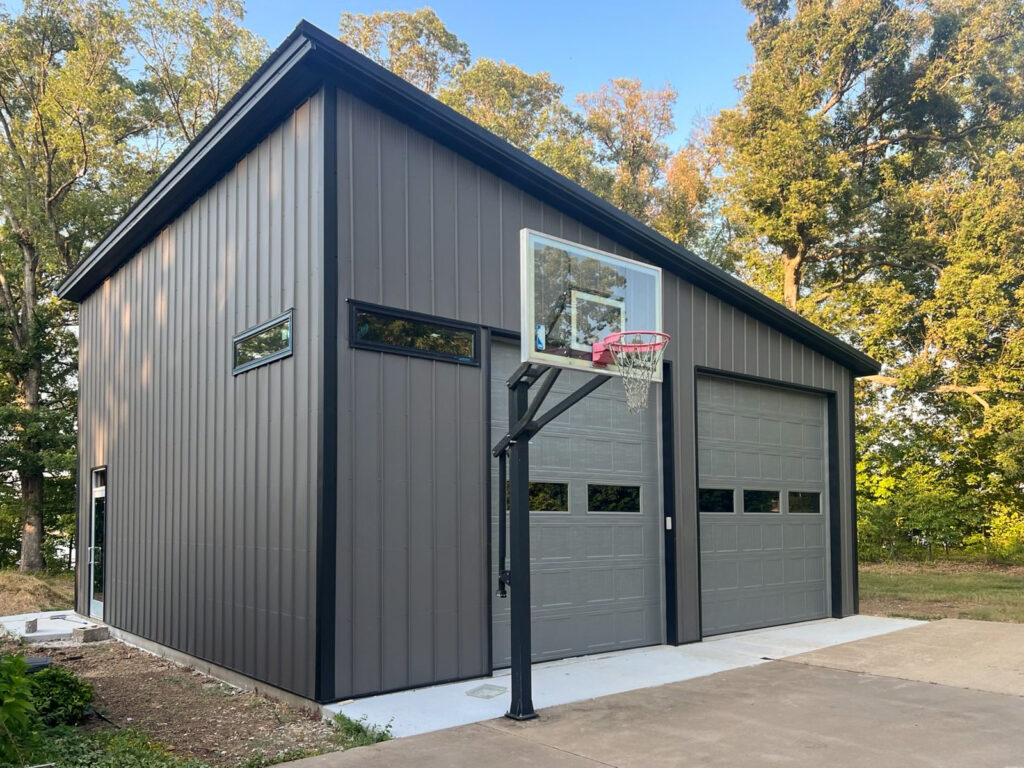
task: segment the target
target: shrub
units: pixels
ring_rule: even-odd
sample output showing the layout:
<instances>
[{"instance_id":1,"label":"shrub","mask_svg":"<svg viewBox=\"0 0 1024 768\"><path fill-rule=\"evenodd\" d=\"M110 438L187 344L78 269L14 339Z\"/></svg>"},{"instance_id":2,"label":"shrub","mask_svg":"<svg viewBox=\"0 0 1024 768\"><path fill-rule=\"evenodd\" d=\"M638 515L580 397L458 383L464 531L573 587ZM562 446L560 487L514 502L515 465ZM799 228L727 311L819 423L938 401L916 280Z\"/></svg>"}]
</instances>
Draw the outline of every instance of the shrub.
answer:
<instances>
[{"instance_id":1,"label":"shrub","mask_svg":"<svg viewBox=\"0 0 1024 768\"><path fill-rule=\"evenodd\" d=\"M61 667L48 667L31 676L31 691L36 710L44 724L51 727L61 725L76 725L90 709L93 701L93 690L89 684L81 680L68 669Z\"/></svg>"},{"instance_id":2,"label":"shrub","mask_svg":"<svg viewBox=\"0 0 1024 768\"><path fill-rule=\"evenodd\" d=\"M31 697L31 686L24 657L19 654L0 657L0 762L20 765L25 763L35 744L41 725Z\"/></svg>"},{"instance_id":3,"label":"shrub","mask_svg":"<svg viewBox=\"0 0 1024 768\"><path fill-rule=\"evenodd\" d=\"M345 749L377 743L390 740L392 736L391 731L392 727L390 723L384 726L379 726L368 723L365 717L357 721L339 712L334 717L333 721L341 736L342 745Z\"/></svg>"},{"instance_id":4,"label":"shrub","mask_svg":"<svg viewBox=\"0 0 1024 768\"><path fill-rule=\"evenodd\" d=\"M40 756L40 761L53 763L59 768L209 768L206 764L196 760L179 757L168 752L161 746L150 741L147 736L131 729L110 732L82 733L66 726L49 731L46 745Z\"/></svg>"}]
</instances>

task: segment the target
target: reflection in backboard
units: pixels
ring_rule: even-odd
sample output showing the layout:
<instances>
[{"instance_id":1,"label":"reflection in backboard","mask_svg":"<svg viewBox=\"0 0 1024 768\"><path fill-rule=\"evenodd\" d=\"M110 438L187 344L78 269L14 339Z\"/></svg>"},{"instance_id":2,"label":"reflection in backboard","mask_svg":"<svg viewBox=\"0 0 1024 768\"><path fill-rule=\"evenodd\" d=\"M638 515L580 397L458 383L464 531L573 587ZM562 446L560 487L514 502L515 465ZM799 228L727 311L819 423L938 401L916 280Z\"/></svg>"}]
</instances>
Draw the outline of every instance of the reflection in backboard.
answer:
<instances>
[{"instance_id":1,"label":"reflection in backboard","mask_svg":"<svg viewBox=\"0 0 1024 768\"><path fill-rule=\"evenodd\" d=\"M548 365L593 369L591 349L593 344L612 333L628 330L660 331L662 327L661 302L661 269L527 229L521 231L522 359ZM618 373L613 365L601 371ZM660 368L654 379L661 380Z\"/></svg>"}]
</instances>

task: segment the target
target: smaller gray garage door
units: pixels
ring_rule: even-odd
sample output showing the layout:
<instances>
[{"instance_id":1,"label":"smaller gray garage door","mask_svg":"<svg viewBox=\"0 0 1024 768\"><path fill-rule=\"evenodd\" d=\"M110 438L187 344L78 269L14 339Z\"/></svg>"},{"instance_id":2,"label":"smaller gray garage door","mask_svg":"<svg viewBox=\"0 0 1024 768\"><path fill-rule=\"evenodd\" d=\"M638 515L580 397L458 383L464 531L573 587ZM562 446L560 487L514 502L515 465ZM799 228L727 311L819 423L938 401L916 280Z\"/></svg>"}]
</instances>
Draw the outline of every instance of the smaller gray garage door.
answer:
<instances>
[{"instance_id":1,"label":"smaller gray garage door","mask_svg":"<svg viewBox=\"0 0 1024 768\"><path fill-rule=\"evenodd\" d=\"M818 618L828 615L828 524L826 483L827 473L824 396L717 377L699 377L697 384L702 626L704 636Z\"/></svg>"},{"instance_id":2,"label":"smaller gray garage door","mask_svg":"<svg viewBox=\"0 0 1024 768\"><path fill-rule=\"evenodd\" d=\"M658 450L657 399L638 417L626 410L621 382L611 381L548 425L530 443L531 500L538 504L531 513L531 566L533 660L548 660L660 643L663 637L662 607L660 455ZM520 363L518 347L496 342L492 347L492 443L507 432L507 379ZM510 664L509 599L493 598L493 661L497 668ZM547 402L553 405L589 379L588 374L563 371ZM492 541L494 545L492 584L496 577L497 509L492 510ZM497 498L497 461L493 461L492 498Z\"/></svg>"}]
</instances>

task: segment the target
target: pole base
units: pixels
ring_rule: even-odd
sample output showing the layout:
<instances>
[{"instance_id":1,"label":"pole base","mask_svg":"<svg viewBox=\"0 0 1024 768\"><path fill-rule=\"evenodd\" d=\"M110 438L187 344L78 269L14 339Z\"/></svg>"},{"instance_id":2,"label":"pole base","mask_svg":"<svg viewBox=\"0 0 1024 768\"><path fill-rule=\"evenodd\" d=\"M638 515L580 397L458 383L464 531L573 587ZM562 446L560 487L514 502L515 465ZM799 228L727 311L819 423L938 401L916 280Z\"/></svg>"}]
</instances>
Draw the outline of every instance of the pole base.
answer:
<instances>
[{"instance_id":1,"label":"pole base","mask_svg":"<svg viewBox=\"0 0 1024 768\"><path fill-rule=\"evenodd\" d=\"M511 710L505 713L505 717L517 721L526 721L538 718L538 715L535 711L531 710L527 712L517 713L513 713Z\"/></svg>"}]
</instances>

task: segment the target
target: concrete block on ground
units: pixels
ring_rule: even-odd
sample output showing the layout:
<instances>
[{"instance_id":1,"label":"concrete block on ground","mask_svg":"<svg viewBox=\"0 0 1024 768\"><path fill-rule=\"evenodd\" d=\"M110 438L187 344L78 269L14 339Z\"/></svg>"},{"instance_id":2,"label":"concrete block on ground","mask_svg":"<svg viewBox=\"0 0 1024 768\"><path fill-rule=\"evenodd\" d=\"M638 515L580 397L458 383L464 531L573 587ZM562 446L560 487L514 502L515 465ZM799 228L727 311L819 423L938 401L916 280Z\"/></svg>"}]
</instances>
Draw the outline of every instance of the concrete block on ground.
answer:
<instances>
[{"instance_id":1,"label":"concrete block on ground","mask_svg":"<svg viewBox=\"0 0 1024 768\"><path fill-rule=\"evenodd\" d=\"M107 627L103 626L89 626L85 627L77 627L72 630L72 640L75 642L85 643L101 641L109 639L109 631Z\"/></svg>"},{"instance_id":2,"label":"concrete block on ground","mask_svg":"<svg viewBox=\"0 0 1024 768\"><path fill-rule=\"evenodd\" d=\"M25 621L24 634L32 634L37 632L38 626L38 618L33 618Z\"/></svg>"}]
</instances>

